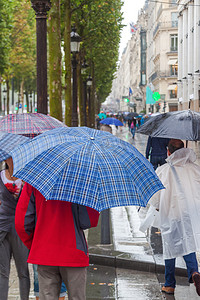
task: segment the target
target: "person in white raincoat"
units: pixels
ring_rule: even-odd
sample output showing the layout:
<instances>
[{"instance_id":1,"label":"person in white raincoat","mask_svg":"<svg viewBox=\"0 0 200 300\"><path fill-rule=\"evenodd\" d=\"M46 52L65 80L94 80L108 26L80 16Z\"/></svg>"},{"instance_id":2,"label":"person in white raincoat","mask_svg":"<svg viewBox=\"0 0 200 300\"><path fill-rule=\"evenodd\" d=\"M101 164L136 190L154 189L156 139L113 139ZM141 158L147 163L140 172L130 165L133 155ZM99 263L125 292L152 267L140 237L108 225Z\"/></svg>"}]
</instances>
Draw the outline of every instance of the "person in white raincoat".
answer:
<instances>
[{"instance_id":1,"label":"person in white raincoat","mask_svg":"<svg viewBox=\"0 0 200 300\"><path fill-rule=\"evenodd\" d=\"M165 187L165 189L161 190L150 199L149 204L155 207L159 212L159 217L163 248L163 256L165 260L165 284L162 288L162 291L169 294L174 294L176 284L175 275L175 261L176 257L183 256L187 266L188 278L190 283L194 282L198 294L200 297L200 275L198 272L198 265L195 252L200 250L200 166L194 163L196 159L196 155L192 149L186 148L181 140L172 139L169 143L168 148L168 157L166 160L167 163L157 168L156 172L159 178Z\"/></svg>"}]
</instances>

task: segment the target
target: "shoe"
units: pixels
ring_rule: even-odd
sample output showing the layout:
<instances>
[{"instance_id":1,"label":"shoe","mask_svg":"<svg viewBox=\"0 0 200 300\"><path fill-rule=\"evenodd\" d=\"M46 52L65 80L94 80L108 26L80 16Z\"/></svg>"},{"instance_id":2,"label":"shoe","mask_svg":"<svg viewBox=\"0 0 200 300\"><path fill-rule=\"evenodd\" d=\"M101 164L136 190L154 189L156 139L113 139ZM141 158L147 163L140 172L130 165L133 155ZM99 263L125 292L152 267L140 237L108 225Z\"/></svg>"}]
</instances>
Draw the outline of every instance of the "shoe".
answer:
<instances>
[{"instance_id":1,"label":"shoe","mask_svg":"<svg viewBox=\"0 0 200 300\"><path fill-rule=\"evenodd\" d=\"M200 296L200 274L198 272L194 272L192 275L192 279L196 288L196 291L199 296Z\"/></svg>"},{"instance_id":2,"label":"shoe","mask_svg":"<svg viewBox=\"0 0 200 300\"><path fill-rule=\"evenodd\" d=\"M171 287L163 286L161 290L163 292L167 294L171 294L174 295L175 288Z\"/></svg>"}]
</instances>

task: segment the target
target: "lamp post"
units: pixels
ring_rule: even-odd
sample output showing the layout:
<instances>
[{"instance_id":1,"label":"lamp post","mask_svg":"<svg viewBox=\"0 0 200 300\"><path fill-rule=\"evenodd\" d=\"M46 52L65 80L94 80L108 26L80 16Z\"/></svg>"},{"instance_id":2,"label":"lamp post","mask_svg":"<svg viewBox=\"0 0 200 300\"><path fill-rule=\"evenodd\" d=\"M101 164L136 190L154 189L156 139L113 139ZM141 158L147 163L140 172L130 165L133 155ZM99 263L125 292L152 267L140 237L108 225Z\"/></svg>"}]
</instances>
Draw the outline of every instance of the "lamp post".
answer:
<instances>
[{"instance_id":1,"label":"lamp post","mask_svg":"<svg viewBox=\"0 0 200 300\"><path fill-rule=\"evenodd\" d=\"M6 99L7 91L4 86L3 92L3 96L4 110L4 114L5 116L6 106Z\"/></svg>"},{"instance_id":2,"label":"lamp post","mask_svg":"<svg viewBox=\"0 0 200 300\"><path fill-rule=\"evenodd\" d=\"M91 90L92 82L92 78L89 74L89 77L87 78L88 94L88 114L89 124L89 128L91 125Z\"/></svg>"},{"instance_id":3,"label":"lamp post","mask_svg":"<svg viewBox=\"0 0 200 300\"><path fill-rule=\"evenodd\" d=\"M47 24L46 26L47 12L50 10L51 4L50 0L31 0L33 9L35 10L36 16L36 23L37 45L37 112L44 113L42 114L46 114L48 113L47 106Z\"/></svg>"},{"instance_id":4,"label":"lamp post","mask_svg":"<svg viewBox=\"0 0 200 300\"><path fill-rule=\"evenodd\" d=\"M84 126L87 126L87 115L86 111L87 105L87 82L86 73L88 66L88 64L86 64L85 59L81 67L81 72L83 79L83 108L84 122Z\"/></svg>"},{"instance_id":5,"label":"lamp post","mask_svg":"<svg viewBox=\"0 0 200 300\"><path fill-rule=\"evenodd\" d=\"M71 37L71 52L73 55L72 60L73 78L73 90L72 109L72 125L73 127L77 127L78 126L78 122L77 103L77 61L76 56L79 51L81 38L76 31L75 27L73 27L70 35Z\"/></svg>"}]
</instances>

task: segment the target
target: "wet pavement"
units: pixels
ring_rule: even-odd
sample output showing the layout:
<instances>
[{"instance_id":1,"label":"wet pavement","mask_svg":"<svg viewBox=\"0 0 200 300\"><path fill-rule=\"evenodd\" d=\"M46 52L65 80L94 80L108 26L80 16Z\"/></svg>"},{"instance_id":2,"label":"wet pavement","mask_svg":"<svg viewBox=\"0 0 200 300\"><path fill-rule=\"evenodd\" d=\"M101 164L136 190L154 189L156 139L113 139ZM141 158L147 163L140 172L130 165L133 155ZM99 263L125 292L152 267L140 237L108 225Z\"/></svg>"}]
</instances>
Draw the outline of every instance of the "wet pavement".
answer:
<instances>
[{"instance_id":1,"label":"wet pavement","mask_svg":"<svg viewBox=\"0 0 200 300\"><path fill-rule=\"evenodd\" d=\"M119 207L110 209L111 244L105 245L101 245L101 217L97 228L90 229L87 234L90 257L90 265L88 269L87 290L87 300L114 299L160 300L158 299L194 300L199 299L193 284L188 284L184 261L180 257L177 261L176 277L177 285L175 292L175 296L167 296L161 293L161 286L164 282L164 263L162 255L162 248L160 232L157 228L153 228L146 234L139 231L140 219L137 207ZM134 140L131 134L126 127L116 130L114 126L113 134L126 141L132 144L144 155L147 141L147 136L136 133ZM12 263L9 294L8 300L20 300L18 286L18 281L13 261ZM198 162L200 165L200 142L189 142L189 147L193 148L198 157ZM32 267L30 264L31 282L31 288L30 299L34 299L33 290L33 276Z\"/></svg>"}]
</instances>

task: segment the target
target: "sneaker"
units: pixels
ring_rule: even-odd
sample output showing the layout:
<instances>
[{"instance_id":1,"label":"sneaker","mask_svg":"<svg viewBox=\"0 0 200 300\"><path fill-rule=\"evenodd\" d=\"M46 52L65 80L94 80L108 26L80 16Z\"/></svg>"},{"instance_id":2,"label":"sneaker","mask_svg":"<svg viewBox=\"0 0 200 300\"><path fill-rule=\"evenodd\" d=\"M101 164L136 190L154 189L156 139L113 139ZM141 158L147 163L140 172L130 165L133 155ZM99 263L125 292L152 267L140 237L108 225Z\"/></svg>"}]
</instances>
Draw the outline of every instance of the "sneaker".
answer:
<instances>
[{"instance_id":1,"label":"sneaker","mask_svg":"<svg viewBox=\"0 0 200 300\"><path fill-rule=\"evenodd\" d=\"M192 279L196 288L196 291L199 296L200 296L200 274L198 272L194 272L192 275Z\"/></svg>"},{"instance_id":2,"label":"sneaker","mask_svg":"<svg viewBox=\"0 0 200 300\"><path fill-rule=\"evenodd\" d=\"M167 294L171 294L174 295L175 288L171 287L163 286L161 290L163 292Z\"/></svg>"}]
</instances>

